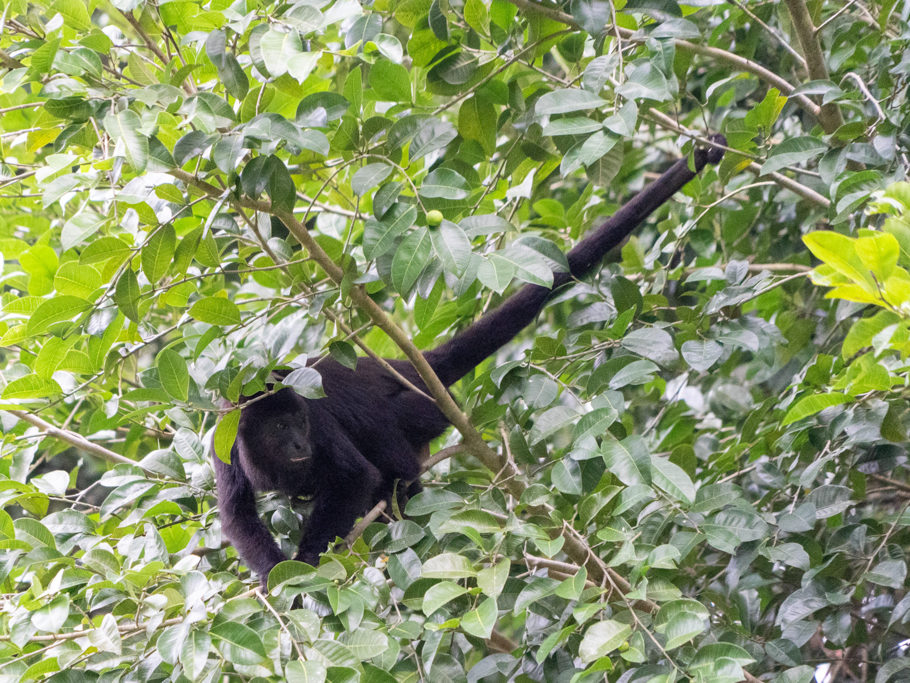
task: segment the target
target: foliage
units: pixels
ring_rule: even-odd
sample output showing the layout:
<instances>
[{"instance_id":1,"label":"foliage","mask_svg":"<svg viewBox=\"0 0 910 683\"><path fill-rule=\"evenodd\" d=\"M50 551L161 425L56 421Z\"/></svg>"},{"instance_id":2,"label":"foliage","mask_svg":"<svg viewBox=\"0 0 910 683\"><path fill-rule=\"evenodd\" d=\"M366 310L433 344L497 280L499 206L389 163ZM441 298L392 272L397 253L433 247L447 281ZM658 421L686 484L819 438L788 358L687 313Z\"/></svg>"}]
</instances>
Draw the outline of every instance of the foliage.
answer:
<instances>
[{"instance_id":1,"label":"foliage","mask_svg":"<svg viewBox=\"0 0 910 683\"><path fill-rule=\"evenodd\" d=\"M0 527L0 675L6 680L326 680L715 681L906 680L909 609L906 556L908 544L908 189L910 109L907 9L891 0L870 3L640 2L500 0L308 0L277 3L264 0L4 0L0 26L0 245L2 253ZM525 283L548 284L566 249L674 158L716 130L727 136L728 154L664 206L597 276L557 295L532 329L453 390L470 419L434 445L446 449L425 477L425 491L326 556L318 569L290 561L275 568L265 597L221 538L207 444L224 455L233 439L239 413L221 406L260 389L279 365L296 369L285 382L318 400L319 377L305 361L327 354L350 366L366 351L390 358L435 345ZM270 493L260 500L263 516L291 554L306 506Z\"/></svg>"}]
</instances>

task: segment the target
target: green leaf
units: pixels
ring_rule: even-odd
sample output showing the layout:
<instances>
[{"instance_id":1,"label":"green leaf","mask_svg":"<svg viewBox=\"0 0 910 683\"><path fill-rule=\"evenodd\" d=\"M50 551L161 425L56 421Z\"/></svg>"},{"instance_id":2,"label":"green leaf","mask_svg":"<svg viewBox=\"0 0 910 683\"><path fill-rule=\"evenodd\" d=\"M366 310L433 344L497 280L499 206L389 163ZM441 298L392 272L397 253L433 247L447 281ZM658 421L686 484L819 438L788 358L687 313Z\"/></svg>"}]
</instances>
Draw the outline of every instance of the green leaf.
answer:
<instances>
[{"instance_id":1,"label":"green leaf","mask_svg":"<svg viewBox=\"0 0 910 683\"><path fill-rule=\"evenodd\" d=\"M710 368L719 360L723 353L723 347L715 341L709 340L691 340L683 343L681 350L683 358L692 368L700 372L705 372Z\"/></svg>"},{"instance_id":2,"label":"green leaf","mask_svg":"<svg viewBox=\"0 0 910 683\"><path fill-rule=\"evenodd\" d=\"M90 303L83 299L73 296L64 295L43 301L29 318L27 331L29 336L41 335L58 323L71 320L91 307Z\"/></svg>"},{"instance_id":3,"label":"green leaf","mask_svg":"<svg viewBox=\"0 0 910 683\"><path fill-rule=\"evenodd\" d=\"M491 254L489 258L493 263L499 260L508 261L514 272L514 277L526 282L549 288L553 283L553 273L547 259L539 252L522 244L511 244L505 250Z\"/></svg>"},{"instance_id":4,"label":"green leaf","mask_svg":"<svg viewBox=\"0 0 910 683\"><path fill-rule=\"evenodd\" d=\"M495 598L488 597L483 599L477 608L465 614L461 619L461 628L467 633L476 637L485 639L490 637L495 626L498 616L498 610L497 603Z\"/></svg>"},{"instance_id":5,"label":"green leaf","mask_svg":"<svg viewBox=\"0 0 910 683\"><path fill-rule=\"evenodd\" d=\"M498 532L502 530L502 526L499 520L492 514L483 510L464 510L445 520L439 527L439 532L446 533L469 531L473 534L488 534Z\"/></svg>"},{"instance_id":6,"label":"green leaf","mask_svg":"<svg viewBox=\"0 0 910 683\"><path fill-rule=\"evenodd\" d=\"M68 261L60 265L54 276L54 287L58 293L73 296L87 301L91 294L95 293L102 285L102 278L100 273L93 267L74 261Z\"/></svg>"},{"instance_id":7,"label":"green leaf","mask_svg":"<svg viewBox=\"0 0 910 683\"><path fill-rule=\"evenodd\" d=\"M508 578L511 564L507 558L504 558L497 563L482 569L476 574L477 585L484 593L490 597L495 598L499 596L504 588Z\"/></svg>"},{"instance_id":8,"label":"green leaf","mask_svg":"<svg viewBox=\"0 0 910 683\"><path fill-rule=\"evenodd\" d=\"M380 60L373 64L370 69L368 79L371 89L375 94L377 99L395 102L411 102L411 88L410 77L407 70L401 65L385 60Z\"/></svg>"},{"instance_id":9,"label":"green leaf","mask_svg":"<svg viewBox=\"0 0 910 683\"><path fill-rule=\"evenodd\" d=\"M707 623L705 619L688 612L682 612L673 616L666 625L664 630L664 634L667 640L664 646L667 650L672 650L690 641L695 637L706 630Z\"/></svg>"},{"instance_id":10,"label":"green leaf","mask_svg":"<svg viewBox=\"0 0 910 683\"><path fill-rule=\"evenodd\" d=\"M213 446L216 456L227 464L231 464L231 449L236 439L241 413L239 409L223 415L217 423L213 438Z\"/></svg>"},{"instance_id":11,"label":"green leaf","mask_svg":"<svg viewBox=\"0 0 910 683\"><path fill-rule=\"evenodd\" d=\"M817 157L824 153L828 148L826 144L819 139L809 136L787 138L773 148L761 169L762 175L778 171L787 166L796 165Z\"/></svg>"},{"instance_id":12,"label":"green leaf","mask_svg":"<svg viewBox=\"0 0 910 683\"><path fill-rule=\"evenodd\" d=\"M421 197L430 198L437 198L455 200L464 199L470 195L470 187L465 179L455 171L447 168L438 168L427 175L423 182L417 189Z\"/></svg>"},{"instance_id":13,"label":"green leaf","mask_svg":"<svg viewBox=\"0 0 910 683\"><path fill-rule=\"evenodd\" d=\"M782 422L782 426L786 426L800 420L815 414L827 408L850 402L854 399L851 396L837 392L828 392L830 393L808 395L801 399L789 409Z\"/></svg>"},{"instance_id":14,"label":"green leaf","mask_svg":"<svg viewBox=\"0 0 910 683\"><path fill-rule=\"evenodd\" d=\"M678 359L678 354L674 346L672 337L666 330L658 328L640 328L630 332L623 338L621 343L622 347L637 355L647 358L660 365L670 365Z\"/></svg>"},{"instance_id":15,"label":"green leaf","mask_svg":"<svg viewBox=\"0 0 910 683\"><path fill-rule=\"evenodd\" d=\"M265 659L265 649L258 633L244 624L233 622L223 622L212 627L210 631L211 636L216 639L220 650L227 660L239 664L252 665L262 663Z\"/></svg>"},{"instance_id":16,"label":"green leaf","mask_svg":"<svg viewBox=\"0 0 910 683\"><path fill-rule=\"evenodd\" d=\"M850 280L873 291L873 282L867 268L859 257L856 248L856 240L832 231L816 231L804 236L803 240L813 254L825 263Z\"/></svg>"},{"instance_id":17,"label":"green leaf","mask_svg":"<svg viewBox=\"0 0 910 683\"><path fill-rule=\"evenodd\" d=\"M100 237L87 245L80 255L80 264L88 264L105 263L106 261L113 260L120 262L126 258L131 252L130 246L121 239L114 237Z\"/></svg>"},{"instance_id":18,"label":"green leaf","mask_svg":"<svg viewBox=\"0 0 910 683\"><path fill-rule=\"evenodd\" d=\"M616 390L631 385L638 385L645 384L651 381L659 370L658 366L651 361L643 360L637 360L629 363L613 374L609 381L609 388Z\"/></svg>"},{"instance_id":19,"label":"green leaf","mask_svg":"<svg viewBox=\"0 0 910 683\"><path fill-rule=\"evenodd\" d=\"M285 679L287 683L322 683L327 680L327 671L325 667L321 662L314 660L298 660L289 661L285 669Z\"/></svg>"},{"instance_id":20,"label":"green leaf","mask_svg":"<svg viewBox=\"0 0 910 683\"><path fill-rule=\"evenodd\" d=\"M166 223L151 236L141 252L141 267L146 276L151 283L156 283L171 269L176 248L176 233L171 223Z\"/></svg>"},{"instance_id":21,"label":"green leaf","mask_svg":"<svg viewBox=\"0 0 910 683\"><path fill-rule=\"evenodd\" d=\"M166 348L158 354L156 362L162 387L173 397L182 401L188 401L189 373L185 359L172 349Z\"/></svg>"},{"instance_id":22,"label":"green leaf","mask_svg":"<svg viewBox=\"0 0 910 683\"><path fill-rule=\"evenodd\" d=\"M423 597L423 604L421 608L425 615L430 616L439 609L451 601L467 592L467 588L464 587L451 581L442 581L428 588Z\"/></svg>"},{"instance_id":23,"label":"green leaf","mask_svg":"<svg viewBox=\"0 0 910 683\"><path fill-rule=\"evenodd\" d=\"M206 297L195 302L189 311L190 315L197 320L215 325L236 325L241 323L240 311L236 304L223 297Z\"/></svg>"},{"instance_id":24,"label":"green leaf","mask_svg":"<svg viewBox=\"0 0 910 683\"><path fill-rule=\"evenodd\" d=\"M381 221L367 220L364 227L363 246L365 256L369 259L376 259L389 251L394 244L396 239L414 225L417 218L417 207L400 204L396 204L383 217Z\"/></svg>"},{"instance_id":25,"label":"green leaf","mask_svg":"<svg viewBox=\"0 0 910 683\"><path fill-rule=\"evenodd\" d=\"M604 124L585 117L566 117L550 121L543 129L542 134L549 136L571 136L588 134L602 129Z\"/></svg>"},{"instance_id":26,"label":"green leaf","mask_svg":"<svg viewBox=\"0 0 910 683\"><path fill-rule=\"evenodd\" d=\"M897 590L903 589L907 574L907 566L905 561L897 559L888 559L880 562L873 567L865 576L866 580L872 583Z\"/></svg>"},{"instance_id":27,"label":"green leaf","mask_svg":"<svg viewBox=\"0 0 910 683\"><path fill-rule=\"evenodd\" d=\"M515 265L512 261L502 258L494 258L493 255L480 262L477 273L477 277L483 285L499 293L504 292L515 275L516 269Z\"/></svg>"},{"instance_id":28,"label":"green leaf","mask_svg":"<svg viewBox=\"0 0 910 683\"><path fill-rule=\"evenodd\" d=\"M219 78L228 92L238 100L242 100L249 88L249 81L235 57L226 51L226 37L224 31L211 31L205 43L206 54L218 71Z\"/></svg>"},{"instance_id":29,"label":"green leaf","mask_svg":"<svg viewBox=\"0 0 910 683\"><path fill-rule=\"evenodd\" d=\"M764 536L767 531L768 525L755 513L751 511L730 508L716 513L707 521L700 526L701 530L707 536L709 543L720 550L732 554L741 543L758 540Z\"/></svg>"},{"instance_id":30,"label":"green leaf","mask_svg":"<svg viewBox=\"0 0 910 683\"><path fill-rule=\"evenodd\" d=\"M358 628L352 631L347 631L341 634L339 641L345 645L355 657L362 661L371 659L384 653L389 647L389 641L387 636L378 631L365 628Z\"/></svg>"},{"instance_id":31,"label":"green leaf","mask_svg":"<svg viewBox=\"0 0 910 683\"><path fill-rule=\"evenodd\" d=\"M211 638L207 632L197 629L192 629L180 648L179 659L183 666L185 675L191 680L195 680L201 677L208 659L211 648Z\"/></svg>"},{"instance_id":32,"label":"green leaf","mask_svg":"<svg viewBox=\"0 0 910 683\"><path fill-rule=\"evenodd\" d=\"M653 483L676 500L690 505L694 502L696 495L696 489L690 478L682 468L666 459L652 454L651 461Z\"/></svg>"},{"instance_id":33,"label":"green leaf","mask_svg":"<svg viewBox=\"0 0 910 683\"><path fill-rule=\"evenodd\" d=\"M138 115L134 111L127 109L116 114L107 116L104 121L105 128L118 143L118 150L122 151L128 163L137 174L144 171L148 162L149 150L149 139L140 132L142 125Z\"/></svg>"},{"instance_id":34,"label":"green leaf","mask_svg":"<svg viewBox=\"0 0 910 683\"><path fill-rule=\"evenodd\" d=\"M389 524L388 529L388 540L384 545L384 551L391 553L395 553L405 549L409 548L424 538L426 534L423 528L411 520L401 520Z\"/></svg>"},{"instance_id":35,"label":"green leaf","mask_svg":"<svg viewBox=\"0 0 910 683\"><path fill-rule=\"evenodd\" d=\"M898 241L892 234L880 232L862 235L856 239L855 244L856 252L865 267L871 271L879 282L884 282L890 277L896 268L900 252L900 247Z\"/></svg>"},{"instance_id":36,"label":"green leaf","mask_svg":"<svg viewBox=\"0 0 910 683\"><path fill-rule=\"evenodd\" d=\"M261 38L259 44L263 60L267 69L272 76L279 77L288 71L289 61L293 56L302 52L302 43L298 32L294 30L284 32L269 28Z\"/></svg>"},{"instance_id":37,"label":"green leaf","mask_svg":"<svg viewBox=\"0 0 910 683\"><path fill-rule=\"evenodd\" d=\"M597 109L608 105L607 101L586 90L573 88L571 89L562 89L547 93L540 97L535 105L535 113L540 116L566 113L590 109Z\"/></svg>"},{"instance_id":38,"label":"green leaf","mask_svg":"<svg viewBox=\"0 0 910 683\"><path fill-rule=\"evenodd\" d=\"M782 543L776 546L770 546L762 549L762 554L766 556L771 560L775 562L780 562L793 567L804 570L808 570L811 565L811 558L801 544L792 543Z\"/></svg>"},{"instance_id":39,"label":"green leaf","mask_svg":"<svg viewBox=\"0 0 910 683\"><path fill-rule=\"evenodd\" d=\"M303 397L313 399L321 398L325 396L322 386L322 378L318 371L313 368L307 367L301 367L293 370L285 377L281 380L281 384L292 388Z\"/></svg>"},{"instance_id":40,"label":"green leaf","mask_svg":"<svg viewBox=\"0 0 910 683\"><path fill-rule=\"evenodd\" d=\"M60 630L70 613L70 600L68 595L63 594L57 596L48 603L40 607L31 614L31 624L40 631L48 633L55 633Z\"/></svg>"},{"instance_id":41,"label":"green leaf","mask_svg":"<svg viewBox=\"0 0 910 683\"><path fill-rule=\"evenodd\" d=\"M474 95L464 101L459 109L458 126L458 131L464 139L478 141L488 152L492 152L495 147L495 139L497 127L497 115L494 106L485 98ZM478 4L482 6L481 0L473 0Z\"/></svg>"},{"instance_id":42,"label":"green leaf","mask_svg":"<svg viewBox=\"0 0 910 683\"><path fill-rule=\"evenodd\" d=\"M87 636L89 643L99 651L112 653L116 656L120 655L122 651L122 639L117 624L116 620L111 613L106 613L102 618L100 626L87 632Z\"/></svg>"},{"instance_id":43,"label":"green leaf","mask_svg":"<svg viewBox=\"0 0 910 683\"><path fill-rule=\"evenodd\" d=\"M612 652L628 639L632 632L631 626L611 619L595 623L587 629L579 646L578 653L583 662L589 663Z\"/></svg>"},{"instance_id":44,"label":"green leaf","mask_svg":"<svg viewBox=\"0 0 910 683\"><path fill-rule=\"evenodd\" d=\"M65 21L66 26L77 31L86 31L92 27L92 25L87 7L85 3L79 0L55 0L53 7L61 14Z\"/></svg>"},{"instance_id":45,"label":"green leaf","mask_svg":"<svg viewBox=\"0 0 910 683\"><path fill-rule=\"evenodd\" d=\"M61 246L65 249L69 249L82 243L97 232L106 222L104 218L96 215L88 211L82 211L66 221L61 232Z\"/></svg>"},{"instance_id":46,"label":"green leaf","mask_svg":"<svg viewBox=\"0 0 910 683\"><path fill-rule=\"evenodd\" d=\"M459 226L449 221L444 221L436 228L431 230L430 233L434 250L442 265L445 272L452 273L459 277L463 275L467 269L471 259L471 244L464 232Z\"/></svg>"},{"instance_id":47,"label":"green leaf","mask_svg":"<svg viewBox=\"0 0 910 683\"><path fill-rule=\"evenodd\" d=\"M391 277L393 286L402 294L409 292L424 269L429 264L432 248L432 240L429 229L423 228L411 232L402 242L396 251L392 263Z\"/></svg>"},{"instance_id":48,"label":"green leaf","mask_svg":"<svg viewBox=\"0 0 910 683\"><path fill-rule=\"evenodd\" d=\"M654 458L650 457L643 443L639 438L627 439L621 442L611 439L604 439L601 448L601 454L608 470L623 483L627 485L644 484L651 484L651 469Z\"/></svg>"},{"instance_id":49,"label":"green leaf","mask_svg":"<svg viewBox=\"0 0 910 683\"><path fill-rule=\"evenodd\" d=\"M270 155L267 160L266 172L268 177L267 190L272 203L275 208L292 211L296 200L296 187L288 169L284 162L275 155Z\"/></svg>"},{"instance_id":50,"label":"green leaf","mask_svg":"<svg viewBox=\"0 0 910 683\"><path fill-rule=\"evenodd\" d=\"M463 11L465 20L469 26L479 33L483 35L489 34L490 26L490 20L485 3L481 0L466 0Z\"/></svg>"},{"instance_id":51,"label":"green leaf","mask_svg":"<svg viewBox=\"0 0 910 683\"><path fill-rule=\"evenodd\" d=\"M344 366L354 370L357 364L357 356L355 348L351 343L344 341L335 341L330 344L329 349L330 355L337 361Z\"/></svg>"},{"instance_id":52,"label":"green leaf","mask_svg":"<svg viewBox=\"0 0 910 683\"><path fill-rule=\"evenodd\" d=\"M128 267L121 275L118 281L112 298L114 302L126 317L136 323L140 322L140 317L138 307L139 300L141 293L140 288L136 274Z\"/></svg>"},{"instance_id":53,"label":"green leaf","mask_svg":"<svg viewBox=\"0 0 910 683\"><path fill-rule=\"evenodd\" d=\"M468 559L455 553L450 553L446 552L430 558L424 563L421 573L422 577L427 578L456 579L474 577L477 573Z\"/></svg>"},{"instance_id":54,"label":"green leaf","mask_svg":"<svg viewBox=\"0 0 910 683\"><path fill-rule=\"evenodd\" d=\"M357 170L351 180L351 187L355 194L362 196L369 190L383 182L391 173L395 169L387 164L381 162L369 164Z\"/></svg>"}]
</instances>

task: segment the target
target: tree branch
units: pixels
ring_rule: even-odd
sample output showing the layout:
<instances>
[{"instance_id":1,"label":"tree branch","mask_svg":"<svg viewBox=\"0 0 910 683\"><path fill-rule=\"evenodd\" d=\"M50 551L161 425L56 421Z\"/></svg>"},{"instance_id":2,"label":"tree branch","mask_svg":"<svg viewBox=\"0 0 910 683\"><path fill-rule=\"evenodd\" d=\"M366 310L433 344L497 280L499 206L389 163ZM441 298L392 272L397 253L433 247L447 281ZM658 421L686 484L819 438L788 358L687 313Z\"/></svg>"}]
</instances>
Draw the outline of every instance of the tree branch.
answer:
<instances>
[{"instance_id":1,"label":"tree branch","mask_svg":"<svg viewBox=\"0 0 910 683\"><path fill-rule=\"evenodd\" d=\"M164 67L172 60L162 51L160 47L143 28L140 21L133 16L132 11L119 10L121 14L138 34L147 47L159 60ZM187 94L192 95L196 93L196 87L190 80L184 79L181 85Z\"/></svg>"},{"instance_id":2,"label":"tree branch","mask_svg":"<svg viewBox=\"0 0 910 683\"><path fill-rule=\"evenodd\" d=\"M351 530L344 539L345 544L349 547L360 537L368 525L380 517L388 506L387 500L381 500L368 512L362 518Z\"/></svg>"},{"instance_id":3,"label":"tree branch","mask_svg":"<svg viewBox=\"0 0 910 683\"><path fill-rule=\"evenodd\" d=\"M723 49L698 44L685 40L677 39L673 42L679 49L709 57L753 74L766 83L776 88L783 94L789 97L795 89L789 82L758 63ZM572 16L554 7L548 6L532 0L507 0L520 9L537 13L576 29L583 30L575 21ZM622 39L635 42L642 42L648 37L637 31L616 26L607 26L605 30L615 31ZM820 107L808 97L803 95L796 95L794 98L802 107L816 118L820 116Z\"/></svg>"},{"instance_id":4,"label":"tree branch","mask_svg":"<svg viewBox=\"0 0 910 683\"><path fill-rule=\"evenodd\" d=\"M827 209L831 204L830 200L807 186L777 172L764 174L779 185L803 198ZM650 109L644 115L650 117L660 125L669 130L692 137L706 144L711 142L693 135L690 131L685 130L671 117L655 109ZM757 176L761 176L761 165L756 162L749 162L748 170ZM736 155L737 150L729 148L724 148Z\"/></svg>"},{"instance_id":5,"label":"tree branch","mask_svg":"<svg viewBox=\"0 0 910 683\"><path fill-rule=\"evenodd\" d=\"M420 351L400 326L394 323L361 285L352 285L347 293L355 305L395 342L415 368L442 413L462 436L464 450L472 455L491 472L498 472L505 490L518 500L527 487L512 462L502 463L497 453L490 448L446 389ZM312 236L304 224L294 216L292 211L274 208L269 201L244 198L230 200L233 207L262 211L281 219L289 231L332 280L341 286L345 272L333 261ZM584 564L593 580L600 582L609 581L612 586L617 584L613 577L608 577L603 564L584 539L580 538L571 527L564 526L560 533L565 538L564 549L569 557L580 564ZM217 199L224 195L222 190L180 169L172 169L170 173L191 187ZM549 513L544 507L533 511L545 516Z\"/></svg>"},{"instance_id":6,"label":"tree branch","mask_svg":"<svg viewBox=\"0 0 910 683\"><path fill-rule=\"evenodd\" d=\"M147 469L137 462L92 442L81 435L71 431L59 428L47 422L41 418L31 413L23 411L6 409L5 411L41 430L46 436L60 440L113 464L127 464L137 467L150 474L158 474Z\"/></svg>"},{"instance_id":7,"label":"tree branch","mask_svg":"<svg viewBox=\"0 0 910 683\"><path fill-rule=\"evenodd\" d=\"M830 80L824 58L810 14L804 0L785 0L802 51L805 56L809 75L812 80ZM821 106L816 117L827 134L832 133L845 123L838 106L833 102Z\"/></svg>"}]
</instances>

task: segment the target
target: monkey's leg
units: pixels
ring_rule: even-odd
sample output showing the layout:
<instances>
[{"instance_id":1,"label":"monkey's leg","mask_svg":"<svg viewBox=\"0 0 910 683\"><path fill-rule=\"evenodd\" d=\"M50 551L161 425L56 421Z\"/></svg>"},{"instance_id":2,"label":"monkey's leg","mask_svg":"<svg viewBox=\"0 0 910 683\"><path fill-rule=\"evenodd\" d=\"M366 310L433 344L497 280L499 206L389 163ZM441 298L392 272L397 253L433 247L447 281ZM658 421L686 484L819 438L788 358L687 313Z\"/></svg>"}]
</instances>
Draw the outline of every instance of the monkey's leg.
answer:
<instances>
[{"instance_id":1,"label":"monkey's leg","mask_svg":"<svg viewBox=\"0 0 910 683\"><path fill-rule=\"evenodd\" d=\"M318 564L319 555L338 536L343 537L353 528L356 518L364 513L371 505L377 490L382 482L382 476L377 468L369 462L345 439L339 439L326 456L319 476L315 477L319 490L315 497L314 507L295 559L314 565Z\"/></svg>"}]
</instances>

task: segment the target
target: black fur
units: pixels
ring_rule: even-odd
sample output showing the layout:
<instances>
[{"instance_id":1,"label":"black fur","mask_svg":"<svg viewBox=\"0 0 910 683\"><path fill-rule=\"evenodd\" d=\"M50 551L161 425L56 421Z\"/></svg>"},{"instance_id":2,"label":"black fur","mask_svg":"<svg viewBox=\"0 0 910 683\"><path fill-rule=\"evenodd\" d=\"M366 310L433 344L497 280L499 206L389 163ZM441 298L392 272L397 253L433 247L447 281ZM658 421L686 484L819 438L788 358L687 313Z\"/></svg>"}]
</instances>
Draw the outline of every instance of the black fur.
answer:
<instances>
[{"instance_id":1,"label":"black fur","mask_svg":"<svg viewBox=\"0 0 910 683\"><path fill-rule=\"evenodd\" d=\"M248 566L264 581L270 569L285 558L255 510L254 490L279 490L291 495L313 496L315 505L295 559L314 564L330 542L348 532L357 518L379 500L390 497L395 481L412 482L420 473L420 454L431 440L443 433L449 424L433 403L400 383L371 358L360 358L354 371L326 357L317 366L326 396L316 400L303 399L289 388L250 403L243 410L229 465L214 457L219 507L224 531ZM569 272L554 273L553 288L527 284L496 309L424 356L446 387L453 384L533 321L554 289L590 272L607 253L708 163L717 163L724 153L720 148L695 150L693 172L682 158L568 253ZM392 366L419 389L426 388L409 361L390 360ZM723 136L716 136L715 141L724 145Z\"/></svg>"}]
</instances>

